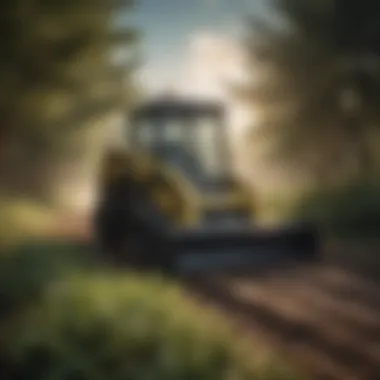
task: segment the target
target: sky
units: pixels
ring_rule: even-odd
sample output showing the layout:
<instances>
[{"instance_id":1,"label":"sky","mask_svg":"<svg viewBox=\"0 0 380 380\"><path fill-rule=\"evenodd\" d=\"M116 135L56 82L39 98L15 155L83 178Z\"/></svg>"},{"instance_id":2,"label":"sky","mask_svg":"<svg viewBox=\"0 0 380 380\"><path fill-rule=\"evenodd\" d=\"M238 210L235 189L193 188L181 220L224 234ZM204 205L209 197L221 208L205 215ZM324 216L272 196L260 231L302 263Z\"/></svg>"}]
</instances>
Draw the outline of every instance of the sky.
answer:
<instances>
[{"instance_id":1,"label":"sky","mask_svg":"<svg viewBox=\"0 0 380 380\"><path fill-rule=\"evenodd\" d=\"M199 95L212 96L221 95L220 83L223 77L230 75L241 77L243 53L236 40L242 29L242 16L250 13L265 13L265 0L139 0L135 9L129 17L137 28L142 31L142 41L141 50L143 58L143 64L139 73L139 81L149 93L157 93L173 88L180 92L185 92Z\"/></svg>"}]
</instances>

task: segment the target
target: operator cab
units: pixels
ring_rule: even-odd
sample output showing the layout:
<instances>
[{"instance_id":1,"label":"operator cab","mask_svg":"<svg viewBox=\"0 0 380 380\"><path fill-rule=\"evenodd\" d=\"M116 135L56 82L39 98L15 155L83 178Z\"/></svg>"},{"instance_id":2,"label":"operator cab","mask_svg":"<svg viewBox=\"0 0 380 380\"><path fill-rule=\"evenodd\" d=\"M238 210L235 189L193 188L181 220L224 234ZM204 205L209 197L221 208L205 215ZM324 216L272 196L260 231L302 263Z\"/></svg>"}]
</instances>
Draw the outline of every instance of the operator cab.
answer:
<instances>
[{"instance_id":1,"label":"operator cab","mask_svg":"<svg viewBox=\"0 0 380 380\"><path fill-rule=\"evenodd\" d=\"M227 142L226 130L224 122L224 106L218 103L176 100L159 100L144 105L136 110L132 117L132 126L130 134L131 149L146 151L178 169L195 185L203 192L223 190L230 182L230 153Z\"/></svg>"}]
</instances>

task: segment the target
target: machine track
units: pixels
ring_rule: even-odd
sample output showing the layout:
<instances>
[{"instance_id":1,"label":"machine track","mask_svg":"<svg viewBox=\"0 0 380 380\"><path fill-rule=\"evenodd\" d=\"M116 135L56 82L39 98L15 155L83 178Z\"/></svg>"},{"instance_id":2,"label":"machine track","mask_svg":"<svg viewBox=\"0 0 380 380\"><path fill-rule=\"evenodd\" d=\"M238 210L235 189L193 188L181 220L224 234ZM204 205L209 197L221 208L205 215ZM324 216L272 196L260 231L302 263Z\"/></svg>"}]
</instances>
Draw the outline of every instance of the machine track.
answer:
<instances>
[{"instance_id":1,"label":"machine track","mask_svg":"<svg viewBox=\"0 0 380 380\"><path fill-rule=\"evenodd\" d=\"M250 330L260 334L277 348L284 353L314 379L327 380L380 380L380 287L376 283L362 278L348 271L326 265L309 265L276 270L260 274L220 275L216 274L191 280L187 284L190 290L204 301L212 303L234 321L246 332Z\"/></svg>"}]
</instances>

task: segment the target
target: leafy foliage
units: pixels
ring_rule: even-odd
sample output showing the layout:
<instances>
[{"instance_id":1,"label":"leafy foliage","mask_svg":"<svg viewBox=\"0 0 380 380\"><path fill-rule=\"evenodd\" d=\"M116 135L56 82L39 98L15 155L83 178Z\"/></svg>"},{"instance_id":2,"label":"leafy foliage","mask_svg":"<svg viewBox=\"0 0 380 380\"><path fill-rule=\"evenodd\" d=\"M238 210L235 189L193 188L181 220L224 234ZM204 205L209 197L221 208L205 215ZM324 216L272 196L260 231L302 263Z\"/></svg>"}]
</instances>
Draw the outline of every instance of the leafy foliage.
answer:
<instances>
[{"instance_id":1,"label":"leafy foliage","mask_svg":"<svg viewBox=\"0 0 380 380\"><path fill-rule=\"evenodd\" d=\"M313 170L322 182L331 168L337 169L341 160L356 167L356 174L360 171L370 177L378 174L379 162L374 163L374 153L369 143L371 130L379 126L380 60L379 42L380 38L380 5L374 1L366 0L360 2L343 0L304 1L300 0L273 0L272 5L282 23L275 23L267 20L255 19L251 21L247 44L250 50L253 64L261 70L261 80L245 94L254 102L260 105L263 116L264 137L274 139L274 154L290 160L303 161L304 170ZM311 155L309 151L316 151L320 153Z\"/></svg>"},{"instance_id":2,"label":"leafy foliage","mask_svg":"<svg viewBox=\"0 0 380 380\"><path fill-rule=\"evenodd\" d=\"M126 107L125 101L127 92L134 90L131 84L131 75L134 65L136 32L127 26L112 26L115 12L128 12L133 3L129 1L101 0L56 1L50 0L6 0L0 4L0 45L3 57L0 67L0 150L1 154L0 183L2 188L8 188L12 191L30 192L34 195L47 193L49 176L54 180L59 173L59 165L68 158L75 161L82 160L91 149L87 142L107 126L105 121L109 115ZM115 61L111 58L117 48L129 52L128 59ZM40 185L37 190L34 182Z\"/></svg>"},{"instance_id":3,"label":"leafy foliage","mask_svg":"<svg viewBox=\"0 0 380 380\"><path fill-rule=\"evenodd\" d=\"M320 222L321 227L329 234L341 237L372 238L378 236L378 228L380 224L380 190L379 185L357 182L348 185L315 191L307 196L297 203L295 210L296 215L300 215L310 217Z\"/></svg>"}]
</instances>

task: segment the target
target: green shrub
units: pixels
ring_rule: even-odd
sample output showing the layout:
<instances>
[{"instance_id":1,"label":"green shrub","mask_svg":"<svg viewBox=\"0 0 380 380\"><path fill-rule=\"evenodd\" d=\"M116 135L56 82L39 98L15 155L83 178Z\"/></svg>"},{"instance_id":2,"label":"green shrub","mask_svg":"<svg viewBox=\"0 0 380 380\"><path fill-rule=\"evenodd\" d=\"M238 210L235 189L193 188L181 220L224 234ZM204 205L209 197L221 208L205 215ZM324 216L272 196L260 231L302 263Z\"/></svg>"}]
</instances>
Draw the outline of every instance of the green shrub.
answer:
<instances>
[{"instance_id":1,"label":"green shrub","mask_svg":"<svg viewBox=\"0 0 380 380\"><path fill-rule=\"evenodd\" d=\"M143 278L127 273L123 275L109 274L96 274L76 275L51 287L36 307L10 328L3 344L8 355L6 359L11 369L11 378L15 380L33 379L76 380L162 380L220 380L227 379L235 380L246 379L271 380L296 379L284 366L269 361L259 362L253 359L260 356L261 348L256 346L256 353L252 349L248 355L235 344L230 331L221 319L187 299L178 287L167 283L158 277Z\"/></svg>"},{"instance_id":2,"label":"green shrub","mask_svg":"<svg viewBox=\"0 0 380 380\"><path fill-rule=\"evenodd\" d=\"M307 197L300 202L297 207L296 214L316 219L327 232L339 236L350 236L365 237L378 236L378 231L380 224L380 185L356 183L331 190L317 191Z\"/></svg>"},{"instance_id":3,"label":"green shrub","mask_svg":"<svg viewBox=\"0 0 380 380\"><path fill-rule=\"evenodd\" d=\"M32 302L40 295L44 292L49 283L56 280L70 272L90 267L93 260L93 255L90 250L82 246L76 246L72 244L55 241L45 242L41 242L35 241L16 246L3 252L0 257L0 318L8 315Z\"/></svg>"}]
</instances>

